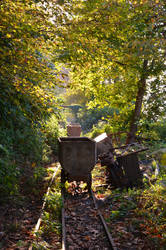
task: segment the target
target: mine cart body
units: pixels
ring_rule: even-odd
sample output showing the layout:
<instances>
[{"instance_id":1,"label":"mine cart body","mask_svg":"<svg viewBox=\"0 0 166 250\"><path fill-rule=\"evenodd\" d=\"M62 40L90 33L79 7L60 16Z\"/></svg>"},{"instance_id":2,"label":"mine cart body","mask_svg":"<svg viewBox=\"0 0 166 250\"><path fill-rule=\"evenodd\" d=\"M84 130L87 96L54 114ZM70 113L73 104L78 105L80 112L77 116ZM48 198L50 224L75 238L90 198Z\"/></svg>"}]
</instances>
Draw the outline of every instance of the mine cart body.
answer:
<instances>
[{"instance_id":1,"label":"mine cart body","mask_svg":"<svg viewBox=\"0 0 166 250\"><path fill-rule=\"evenodd\" d=\"M62 171L65 175L68 181L84 181L90 184L91 186L91 172L96 162L96 144L94 140L86 137L62 137L60 138L59 139L59 160L62 167ZM65 182L66 178L65 180L62 180Z\"/></svg>"},{"instance_id":2,"label":"mine cart body","mask_svg":"<svg viewBox=\"0 0 166 250\"><path fill-rule=\"evenodd\" d=\"M142 183L142 178L143 176L140 170L139 165L138 157L137 152L133 152L126 155L117 157L117 159L119 166L123 169L124 173L124 177L127 181L127 184L129 187L136 186Z\"/></svg>"},{"instance_id":3,"label":"mine cart body","mask_svg":"<svg viewBox=\"0 0 166 250\"><path fill-rule=\"evenodd\" d=\"M110 151L111 148L113 148L112 142L111 138L108 137L106 133L102 133L102 134L98 136L95 138L94 139L96 143L97 153L97 157L102 154L106 152Z\"/></svg>"},{"instance_id":4,"label":"mine cart body","mask_svg":"<svg viewBox=\"0 0 166 250\"><path fill-rule=\"evenodd\" d=\"M124 132L120 132L116 133L107 135L105 132L94 139L97 145L97 155L100 160L102 166L106 166L106 180L107 184L116 187L130 187L142 185L143 174L142 173L139 166L138 154L149 149L140 144L140 142L135 142L128 144L124 144L126 140Z\"/></svg>"},{"instance_id":5,"label":"mine cart body","mask_svg":"<svg viewBox=\"0 0 166 250\"><path fill-rule=\"evenodd\" d=\"M76 137L80 136L81 132L81 125L79 124L70 124L68 125L67 126L67 135L70 137L75 137L76 135Z\"/></svg>"}]
</instances>

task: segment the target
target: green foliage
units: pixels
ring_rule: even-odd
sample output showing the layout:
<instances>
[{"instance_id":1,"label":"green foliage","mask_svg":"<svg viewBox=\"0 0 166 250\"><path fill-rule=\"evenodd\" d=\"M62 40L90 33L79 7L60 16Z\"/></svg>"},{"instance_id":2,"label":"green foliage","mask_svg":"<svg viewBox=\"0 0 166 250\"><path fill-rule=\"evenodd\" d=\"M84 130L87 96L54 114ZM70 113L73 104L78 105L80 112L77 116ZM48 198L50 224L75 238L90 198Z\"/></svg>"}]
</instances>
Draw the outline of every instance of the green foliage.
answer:
<instances>
[{"instance_id":1,"label":"green foliage","mask_svg":"<svg viewBox=\"0 0 166 250\"><path fill-rule=\"evenodd\" d=\"M145 185L144 189L130 189L121 191L119 190L112 191L111 197L113 197L110 205L111 209L110 217L106 220L113 222L118 220L124 222L124 218L128 220L129 224L131 224L134 230L141 231L144 235L153 245L154 249L165 249L161 247L164 246L166 242L165 232L166 226L165 212L166 210L165 181L164 183L166 171L164 168L162 173L160 173L160 177L156 183L152 185Z\"/></svg>"},{"instance_id":2,"label":"green foliage","mask_svg":"<svg viewBox=\"0 0 166 250\"><path fill-rule=\"evenodd\" d=\"M147 119L146 115L145 118L144 116L140 122L140 134L142 134L142 137L146 138L150 138L152 140L157 140L162 142L162 141L164 142L166 138L166 123L165 119L160 118L158 121L147 120Z\"/></svg>"},{"instance_id":3,"label":"green foliage","mask_svg":"<svg viewBox=\"0 0 166 250\"><path fill-rule=\"evenodd\" d=\"M130 215L130 212L133 212L137 207L137 200L138 200L142 190L130 189L126 192L126 190L117 190L113 191L113 198L111 204L110 203L111 211L110 218L107 220L113 220L122 219L122 220Z\"/></svg>"},{"instance_id":4,"label":"green foliage","mask_svg":"<svg viewBox=\"0 0 166 250\"><path fill-rule=\"evenodd\" d=\"M48 146L45 143L44 138L39 130L31 126L31 125L27 120L27 122L19 120L21 121L17 124L17 128L12 124L10 128L1 127L0 136L1 143L0 148L0 187L1 193L0 191L1 196L8 195L14 195L18 193L19 189L20 181L19 183L19 178L28 174L27 179L31 178L31 174L33 173L35 167L37 168L43 161L43 160L49 152ZM28 175L30 170L30 176Z\"/></svg>"},{"instance_id":5,"label":"green foliage","mask_svg":"<svg viewBox=\"0 0 166 250\"><path fill-rule=\"evenodd\" d=\"M51 88L53 88L58 81L55 77L55 70L52 70L49 66L48 51L46 51L44 47L51 48L48 42L49 35L46 40L45 36L46 30L48 31L51 25L46 19L47 15L45 14L43 9L31 1L1 1L0 13L1 17L0 38L1 36L0 44L1 50L0 69L0 79L1 85L0 89L1 109L1 118L6 121L12 119L14 115L17 117L17 113L20 112L31 120L40 120L49 108L50 108L51 104L55 99L51 92Z\"/></svg>"},{"instance_id":6,"label":"green foliage","mask_svg":"<svg viewBox=\"0 0 166 250\"><path fill-rule=\"evenodd\" d=\"M147 221L144 221L144 224L141 224L140 226L142 230L146 230L148 233L148 237L156 240L155 243L156 247L161 244L161 242L165 243L165 238L164 234L165 230L165 219L165 188L161 183L160 185L156 184L157 185L151 186L149 190L148 189L143 192L138 204L139 208L135 209L137 214L139 211L139 216L147 216Z\"/></svg>"},{"instance_id":7,"label":"green foliage","mask_svg":"<svg viewBox=\"0 0 166 250\"><path fill-rule=\"evenodd\" d=\"M58 172L56 178L56 182L52 183L51 190L47 196L46 194L45 200L46 204L43 215L42 216L42 223L38 232L36 232L36 236L37 242L33 242L34 249L42 249L55 248L60 249L60 246L55 246L55 241L52 239L55 235L56 239L60 238L61 228L61 216L62 202L60 180L60 172Z\"/></svg>"},{"instance_id":8,"label":"green foliage","mask_svg":"<svg viewBox=\"0 0 166 250\"><path fill-rule=\"evenodd\" d=\"M12 146L12 140L8 133L9 132L4 129L2 130L1 128L0 135L1 142L0 149L0 194L6 196L4 195L12 194L10 195L17 193L18 191L18 177L20 173L19 169L17 169L17 167L14 161L12 161L12 150L11 152Z\"/></svg>"},{"instance_id":9,"label":"green foliage","mask_svg":"<svg viewBox=\"0 0 166 250\"><path fill-rule=\"evenodd\" d=\"M52 62L51 51L53 43L52 35L54 28L52 22L49 21L48 14L44 5L38 4L34 1L29 0L25 1L18 1L2 0L0 4L0 14L1 18L0 33L0 53L1 55L0 62L0 131L0 196L15 195L19 191L22 179L26 179L27 183L32 183L31 187L44 176L44 171L41 167L43 163L48 162L51 151L50 146L46 144L46 138L41 129L41 123L48 118L51 112L57 112L57 108L59 104L57 100L55 87L63 81L59 76L59 70L61 66L55 68L55 64ZM56 127L55 132L58 132L58 127ZM57 134L53 137L57 139Z\"/></svg>"},{"instance_id":10,"label":"green foliage","mask_svg":"<svg viewBox=\"0 0 166 250\"><path fill-rule=\"evenodd\" d=\"M157 117L164 114L165 107L165 91L163 87L165 80L165 33L165 1L127 1L123 0L113 1L100 1L94 0L93 2L77 0L70 3L66 0L62 6L64 22L59 29L64 40L63 44L64 48L60 51L55 49L55 53L59 53L59 59L69 63L72 70L71 75L71 86L85 92L87 96L91 97L89 104L90 107L109 105L114 108L118 108L120 112L118 118L121 127L129 128L129 124L132 123L136 126L138 126L139 119L143 102L149 117ZM135 107L138 111L134 113ZM68 15L65 15L66 11L68 11ZM135 119L132 120L132 114Z\"/></svg>"},{"instance_id":11,"label":"green foliage","mask_svg":"<svg viewBox=\"0 0 166 250\"><path fill-rule=\"evenodd\" d=\"M124 124L124 126L121 126L125 123L119 121L119 124L118 121L118 114L114 113L114 115L112 117L105 120L99 120L97 124L92 126L92 128L86 135L92 138L94 138L99 135L105 132L105 133L109 134L114 133L116 133L120 131L124 132L124 134L121 134L121 143L125 143L126 139L126 135L125 132L128 132L127 125L126 128Z\"/></svg>"},{"instance_id":12,"label":"green foliage","mask_svg":"<svg viewBox=\"0 0 166 250\"><path fill-rule=\"evenodd\" d=\"M144 106L143 113L146 117L147 120L152 122L153 123L157 122L162 118L160 117L164 117L166 111L165 108L165 104L164 106L166 95L166 91L164 87L165 83L165 75L164 73L154 78L152 78L151 82L150 80L149 93L145 101L144 102Z\"/></svg>"},{"instance_id":13,"label":"green foliage","mask_svg":"<svg viewBox=\"0 0 166 250\"><path fill-rule=\"evenodd\" d=\"M157 122L150 124L150 128L148 129L155 131L158 136L159 140L164 141L162 142L166 141L166 120L162 119L164 120L160 120Z\"/></svg>"},{"instance_id":14,"label":"green foliage","mask_svg":"<svg viewBox=\"0 0 166 250\"><path fill-rule=\"evenodd\" d=\"M56 192L51 192L47 198L46 196L46 206L48 211L54 214L54 218L55 218L59 219L61 215L62 201L61 192L58 192L56 189Z\"/></svg>"},{"instance_id":15,"label":"green foliage","mask_svg":"<svg viewBox=\"0 0 166 250\"><path fill-rule=\"evenodd\" d=\"M88 133L85 135L91 138L94 138L101 134L105 132L104 127L104 126L103 122L100 122L96 125L98 126L93 126L92 130Z\"/></svg>"},{"instance_id":16,"label":"green foliage","mask_svg":"<svg viewBox=\"0 0 166 250\"><path fill-rule=\"evenodd\" d=\"M95 108L87 109L83 108L78 114L78 118L77 120L81 125L82 128L84 132L87 132L92 129L92 127L96 126L99 123L97 122L105 121L111 116L113 115L114 111L113 109L107 106L103 107L105 108Z\"/></svg>"},{"instance_id":17,"label":"green foliage","mask_svg":"<svg viewBox=\"0 0 166 250\"><path fill-rule=\"evenodd\" d=\"M45 212L43 216L44 226L44 234L46 235L53 232L56 233L54 232L58 233L56 232L60 233L61 227L60 223L56 223L58 222L56 221L55 220L52 216L52 214Z\"/></svg>"},{"instance_id":18,"label":"green foliage","mask_svg":"<svg viewBox=\"0 0 166 250\"><path fill-rule=\"evenodd\" d=\"M44 235L48 235L48 234L53 232L59 234L60 234L61 230L61 225L60 221L61 217L62 201L61 193L59 188L56 186L56 190L53 191L55 192L51 192L46 198L46 211L44 212L43 219L43 228L42 226L41 231ZM57 183L55 184L57 185Z\"/></svg>"},{"instance_id":19,"label":"green foliage","mask_svg":"<svg viewBox=\"0 0 166 250\"><path fill-rule=\"evenodd\" d=\"M42 182L43 178L47 176L47 174L46 169L39 165L39 166L34 167L33 176L33 182L37 184L40 184ZM36 190L37 192L40 190Z\"/></svg>"},{"instance_id":20,"label":"green foliage","mask_svg":"<svg viewBox=\"0 0 166 250\"><path fill-rule=\"evenodd\" d=\"M43 124L42 130L45 136L47 145L49 145L51 148L54 154L57 154L58 148L58 138L61 136L65 136L66 133L64 129L62 128L60 128L59 122L57 117L54 113L53 115L51 115L49 119Z\"/></svg>"},{"instance_id":21,"label":"green foliage","mask_svg":"<svg viewBox=\"0 0 166 250\"><path fill-rule=\"evenodd\" d=\"M145 116L144 119L141 120L140 125L140 130L138 134L139 137L143 139L142 140L143 145L149 147L149 150L146 152L141 154L141 157L147 157L150 159L154 158L160 165L162 161L164 164L164 151L166 147L166 137L165 130L166 128L165 123L165 119L161 119L158 121L157 122L151 121L146 120Z\"/></svg>"},{"instance_id":22,"label":"green foliage","mask_svg":"<svg viewBox=\"0 0 166 250\"><path fill-rule=\"evenodd\" d=\"M1 196L10 195L14 195L18 194L19 189L19 185L18 178L20 176L20 172L15 164L13 164L8 160L0 160L0 192Z\"/></svg>"}]
</instances>

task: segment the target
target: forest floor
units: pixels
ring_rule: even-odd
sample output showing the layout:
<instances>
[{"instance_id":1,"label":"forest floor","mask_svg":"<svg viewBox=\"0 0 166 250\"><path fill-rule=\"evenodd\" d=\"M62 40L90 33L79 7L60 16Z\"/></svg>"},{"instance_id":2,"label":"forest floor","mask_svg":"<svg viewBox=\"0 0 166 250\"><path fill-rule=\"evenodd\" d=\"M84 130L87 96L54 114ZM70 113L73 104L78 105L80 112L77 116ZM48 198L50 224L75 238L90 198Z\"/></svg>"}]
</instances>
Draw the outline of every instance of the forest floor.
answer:
<instances>
[{"instance_id":1,"label":"forest floor","mask_svg":"<svg viewBox=\"0 0 166 250\"><path fill-rule=\"evenodd\" d=\"M144 187L129 189L113 189L105 187L105 168L97 164L92 173L93 181L92 188L96 196L99 208L103 215L116 245L117 249L122 250L166 250L166 245L166 192L165 188L157 183L146 181ZM50 176L43 182L36 186L36 192L30 192L29 184L24 182L21 196L16 196L0 205L0 249L5 250L24 250L33 245L32 249L61 249L61 213L60 173L58 173L55 184L51 191L51 193L48 197L48 202L43 217L43 221L40 229L35 236L33 232L36 224L40 216L43 203L50 179L55 168L56 164L54 163L46 167L51 170ZM154 175L151 166L141 166L148 175Z\"/></svg>"},{"instance_id":2,"label":"forest floor","mask_svg":"<svg viewBox=\"0 0 166 250\"><path fill-rule=\"evenodd\" d=\"M13 200L9 200L7 204L3 205L0 206L0 249L8 250L19 249L28 249L28 247L33 238L33 234L32 232L35 225L39 216L42 205L42 197L45 191L45 190L46 189L42 190L40 197L32 194L27 194L23 195L20 197L14 197L14 199Z\"/></svg>"}]
</instances>

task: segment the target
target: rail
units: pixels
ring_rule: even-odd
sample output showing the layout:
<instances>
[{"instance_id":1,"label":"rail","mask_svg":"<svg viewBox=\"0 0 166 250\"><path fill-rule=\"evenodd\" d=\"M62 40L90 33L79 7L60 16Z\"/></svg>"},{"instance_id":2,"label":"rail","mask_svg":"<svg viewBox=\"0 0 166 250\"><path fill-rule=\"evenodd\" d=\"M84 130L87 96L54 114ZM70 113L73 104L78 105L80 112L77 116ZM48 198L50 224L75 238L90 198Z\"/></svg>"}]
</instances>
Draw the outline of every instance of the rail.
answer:
<instances>
[{"instance_id":1,"label":"rail","mask_svg":"<svg viewBox=\"0 0 166 250\"><path fill-rule=\"evenodd\" d=\"M39 229L41 224L44 211L46 204L46 200L50 192L51 188L51 187L56 176L58 171L60 168L60 164L58 164L58 165L54 172L48 187L45 198L44 199L44 200L41 210L39 218L34 229L33 236L35 237ZM33 250L33 248L32 243L31 246L27 249L29 250Z\"/></svg>"},{"instance_id":2,"label":"rail","mask_svg":"<svg viewBox=\"0 0 166 250\"><path fill-rule=\"evenodd\" d=\"M92 231L91 226L94 222L94 231L97 231L96 228L101 228L102 232L106 235L101 237L105 237L104 244L106 244L107 245L103 248L106 249L117 250L112 237L109 231L105 221L98 207L95 196L92 190L91 191L89 196L87 199L88 193L81 194L83 190L81 190L80 194L79 192L74 196L69 196L68 198L63 188L62 193L63 200L62 217L62 250L75 249L76 249L75 244L80 243L79 236L77 233L77 230L69 233L73 230L71 229L72 225L78 225L76 226L79 232L79 227L80 220L82 224L83 219L87 216L89 216L89 219L93 219L93 223L90 223L90 230L88 233L88 221L84 223L85 228L82 228L80 233L81 235L83 234L82 238L86 237L87 241L86 243L81 243L84 244L88 244L87 242L89 241L89 247L88 245L84 245L81 247L88 249L95 249L90 247L93 243L95 248L96 246L95 244L102 244L97 242L97 243L93 240L92 239ZM91 207L87 213L88 215L81 215L80 217L79 212L76 208L78 203L80 210L82 205L82 214L86 214L86 208L87 206L87 210L91 205ZM73 237L73 235L77 235L78 238L74 238L74 243L69 242L69 239ZM74 216L70 226L70 232L65 228L68 227L69 229L69 219L70 221L72 216ZM71 214L68 210L73 201L73 207ZM94 213L96 216L94 220L93 215ZM79 248L77 249L81 249L83 248ZM76 220L77 218L78 222ZM85 203L86 200L86 205ZM96 218L96 223L95 221ZM100 223L101 225L98 224ZM85 234L86 236L83 235Z\"/></svg>"}]
</instances>

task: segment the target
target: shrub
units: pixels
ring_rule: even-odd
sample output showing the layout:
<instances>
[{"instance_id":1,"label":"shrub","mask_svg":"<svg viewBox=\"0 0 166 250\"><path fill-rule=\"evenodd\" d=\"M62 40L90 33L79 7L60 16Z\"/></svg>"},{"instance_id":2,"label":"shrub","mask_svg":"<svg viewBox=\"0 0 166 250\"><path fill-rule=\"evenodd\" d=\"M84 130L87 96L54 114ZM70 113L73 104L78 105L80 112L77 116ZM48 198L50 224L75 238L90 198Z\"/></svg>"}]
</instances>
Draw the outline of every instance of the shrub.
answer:
<instances>
[{"instance_id":1,"label":"shrub","mask_svg":"<svg viewBox=\"0 0 166 250\"><path fill-rule=\"evenodd\" d=\"M9 195L13 195L18 193L18 178L20 174L19 170L16 165L11 162L8 160L4 160L0 159L0 194L4 196Z\"/></svg>"},{"instance_id":2,"label":"shrub","mask_svg":"<svg viewBox=\"0 0 166 250\"><path fill-rule=\"evenodd\" d=\"M96 127L101 120L107 121L106 120L110 117L112 117L115 110L107 106L103 108L101 108L97 107L92 109L87 109L83 108L79 111L78 116L77 122L79 122L80 123L83 130L83 131L87 133L89 131L95 126Z\"/></svg>"},{"instance_id":3,"label":"shrub","mask_svg":"<svg viewBox=\"0 0 166 250\"><path fill-rule=\"evenodd\" d=\"M104 126L103 122L99 122L98 125L95 126L95 124L92 129L89 133L88 133L85 135L91 138L94 138L101 134L105 132L104 127Z\"/></svg>"},{"instance_id":4,"label":"shrub","mask_svg":"<svg viewBox=\"0 0 166 250\"><path fill-rule=\"evenodd\" d=\"M32 126L28 120L21 120L21 118L16 127L12 122L6 127L1 127L0 132L0 143L1 141L0 148L0 196L4 196L13 195L19 192L19 188L20 176L26 176L26 180L28 181L28 178L32 178L35 173L34 169L41 165L44 160L47 161L50 153L50 149L45 142L45 138L42 134L39 129Z\"/></svg>"},{"instance_id":5,"label":"shrub","mask_svg":"<svg viewBox=\"0 0 166 250\"><path fill-rule=\"evenodd\" d=\"M58 137L63 136L65 136L65 130L62 128L60 128L57 116L53 114L46 122L47 123L43 124L43 131L45 135L46 141L46 142L51 148L54 154L57 154L58 148Z\"/></svg>"}]
</instances>

